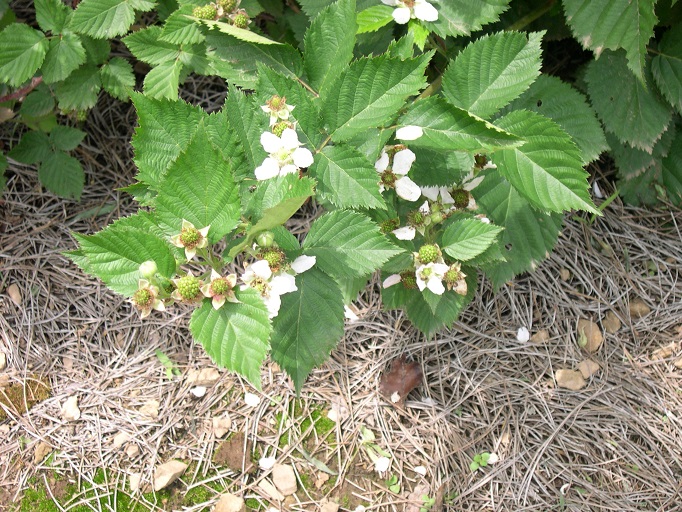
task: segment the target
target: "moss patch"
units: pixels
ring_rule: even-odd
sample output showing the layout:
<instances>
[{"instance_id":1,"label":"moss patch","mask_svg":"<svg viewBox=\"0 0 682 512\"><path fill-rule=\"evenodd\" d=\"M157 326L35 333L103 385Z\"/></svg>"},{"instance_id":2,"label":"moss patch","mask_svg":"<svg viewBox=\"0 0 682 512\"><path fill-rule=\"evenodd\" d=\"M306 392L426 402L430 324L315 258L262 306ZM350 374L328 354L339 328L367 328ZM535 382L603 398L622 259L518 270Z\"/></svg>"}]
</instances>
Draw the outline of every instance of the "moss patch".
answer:
<instances>
[{"instance_id":1,"label":"moss patch","mask_svg":"<svg viewBox=\"0 0 682 512\"><path fill-rule=\"evenodd\" d=\"M0 389L0 404L13 411L18 415L24 414L28 410L36 404L46 399L50 396L51 389L47 380L42 379L35 376L31 376L23 383L15 383ZM4 420L7 416L3 408L0 406L0 421Z\"/></svg>"}]
</instances>

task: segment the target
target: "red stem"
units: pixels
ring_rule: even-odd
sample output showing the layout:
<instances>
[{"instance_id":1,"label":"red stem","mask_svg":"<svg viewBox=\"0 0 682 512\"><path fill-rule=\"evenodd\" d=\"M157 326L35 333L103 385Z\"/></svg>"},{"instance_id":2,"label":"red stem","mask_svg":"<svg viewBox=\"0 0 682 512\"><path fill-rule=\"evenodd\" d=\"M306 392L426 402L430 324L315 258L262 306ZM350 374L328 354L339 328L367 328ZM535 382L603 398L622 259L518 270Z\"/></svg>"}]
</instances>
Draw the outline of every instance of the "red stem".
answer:
<instances>
[{"instance_id":1,"label":"red stem","mask_svg":"<svg viewBox=\"0 0 682 512\"><path fill-rule=\"evenodd\" d=\"M10 94L0 97L0 104L7 101L16 100L25 97L29 93L43 81L42 75L41 77L34 77L29 84L22 88L17 90Z\"/></svg>"}]
</instances>

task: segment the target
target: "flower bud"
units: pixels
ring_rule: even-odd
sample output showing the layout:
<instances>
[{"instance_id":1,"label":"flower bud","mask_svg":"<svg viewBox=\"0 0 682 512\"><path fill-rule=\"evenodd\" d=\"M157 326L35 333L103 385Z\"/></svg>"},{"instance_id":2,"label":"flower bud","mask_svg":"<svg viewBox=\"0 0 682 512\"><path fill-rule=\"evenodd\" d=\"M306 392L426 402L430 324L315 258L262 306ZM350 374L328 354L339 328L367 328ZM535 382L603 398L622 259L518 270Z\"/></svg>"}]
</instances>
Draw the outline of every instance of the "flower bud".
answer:
<instances>
[{"instance_id":1,"label":"flower bud","mask_svg":"<svg viewBox=\"0 0 682 512\"><path fill-rule=\"evenodd\" d=\"M274 242L274 237L273 233L268 231L258 234L256 241L258 245L263 248L268 248L272 246Z\"/></svg>"},{"instance_id":2,"label":"flower bud","mask_svg":"<svg viewBox=\"0 0 682 512\"><path fill-rule=\"evenodd\" d=\"M142 277L146 279L151 279L154 277L158 270L157 264L153 260L149 260L142 263L139 268L139 271Z\"/></svg>"}]
</instances>

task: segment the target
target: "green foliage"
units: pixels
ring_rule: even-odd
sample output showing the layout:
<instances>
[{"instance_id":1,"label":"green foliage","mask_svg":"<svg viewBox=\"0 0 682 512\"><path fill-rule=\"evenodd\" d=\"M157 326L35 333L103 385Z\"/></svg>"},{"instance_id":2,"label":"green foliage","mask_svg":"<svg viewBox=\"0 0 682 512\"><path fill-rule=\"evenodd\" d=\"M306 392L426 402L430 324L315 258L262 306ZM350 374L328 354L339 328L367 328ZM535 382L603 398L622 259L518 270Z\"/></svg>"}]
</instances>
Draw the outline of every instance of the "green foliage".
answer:
<instances>
[{"instance_id":1,"label":"green foliage","mask_svg":"<svg viewBox=\"0 0 682 512\"><path fill-rule=\"evenodd\" d=\"M442 248L448 255L458 261L468 261L483 253L496 241L497 237L503 230L501 227L484 223L477 219L466 219L450 224L444 232L442 238Z\"/></svg>"},{"instance_id":2,"label":"green foliage","mask_svg":"<svg viewBox=\"0 0 682 512\"><path fill-rule=\"evenodd\" d=\"M511 0L449 0L436 3L439 13L438 21L426 25L442 37L449 35L468 35L480 29L485 25L499 20L499 15L507 9Z\"/></svg>"},{"instance_id":3,"label":"green foliage","mask_svg":"<svg viewBox=\"0 0 682 512\"><path fill-rule=\"evenodd\" d=\"M659 89L668 102L676 109L677 113L682 114L682 24L672 28L666 32L661 41L659 48L659 53L653 57L651 64L651 68L654 79Z\"/></svg>"},{"instance_id":4,"label":"green foliage","mask_svg":"<svg viewBox=\"0 0 682 512\"><path fill-rule=\"evenodd\" d=\"M4 82L12 86L18 86L30 78L40 67L48 50L49 42L41 32L21 23L13 23L0 33L0 46L2 50L0 54L0 82Z\"/></svg>"},{"instance_id":5,"label":"green foliage","mask_svg":"<svg viewBox=\"0 0 682 512\"><path fill-rule=\"evenodd\" d=\"M145 2L137 2L130 0L82 0L74 13L69 26L73 30L99 39L110 38L125 34L135 19L135 9L146 11L152 8L153 4Z\"/></svg>"}]
</instances>

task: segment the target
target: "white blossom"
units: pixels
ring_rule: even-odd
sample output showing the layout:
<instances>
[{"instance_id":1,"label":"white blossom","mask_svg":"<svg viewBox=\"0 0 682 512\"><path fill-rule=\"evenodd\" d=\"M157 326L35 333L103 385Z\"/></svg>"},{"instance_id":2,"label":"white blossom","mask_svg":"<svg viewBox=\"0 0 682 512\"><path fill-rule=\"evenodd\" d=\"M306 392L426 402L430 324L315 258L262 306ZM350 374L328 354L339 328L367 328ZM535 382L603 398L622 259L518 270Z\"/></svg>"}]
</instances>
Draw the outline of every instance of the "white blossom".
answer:
<instances>
[{"instance_id":1,"label":"white blossom","mask_svg":"<svg viewBox=\"0 0 682 512\"><path fill-rule=\"evenodd\" d=\"M395 153L390 171L388 170L390 161L389 157L385 150L381 153L380 157L375 163L375 168L378 173L383 176L385 172L392 172L395 176L399 176L393 184L398 196L408 201L416 201L421 195L421 189L407 175L417 156L409 149L404 149ZM380 182L379 188L382 193L385 189L384 184Z\"/></svg>"},{"instance_id":2,"label":"white blossom","mask_svg":"<svg viewBox=\"0 0 682 512\"><path fill-rule=\"evenodd\" d=\"M429 186L431 187L421 187L422 195L430 200L435 202L440 200L443 205L451 205L455 203L455 202L450 193L448 187Z\"/></svg>"},{"instance_id":3,"label":"white blossom","mask_svg":"<svg viewBox=\"0 0 682 512\"><path fill-rule=\"evenodd\" d=\"M419 290L422 291L427 288L435 294L440 295L444 294L445 288L442 282L445 274L449 270L449 266L443 263L433 262L419 266L416 271L416 280Z\"/></svg>"},{"instance_id":4,"label":"white blossom","mask_svg":"<svg viewBox=\"0 0 682 512\"><path fill-rule=\"evenodd\" d=\"M415 140L419 138L423 135L423 130L420 126L409 125L399 128L396 132L396 138L403 140Z\"/></svg>"},{"instance_id":5,"label":"white blossom","mask_svg":"<svg viewBox=\"0 0 682 512\"><path fill-rule=\"evenodd\" d=\"M395 7L392 15L396 23L401 24L406 24L411 19L415 18L424 21L432 22L438 20L438 11L426 0L381 0L384 4Z\"/></svg>"},{"instance_id":6,"label":"white blossom","mask_svg":"<svg viewBox=\"0 0 682 512\"><path fill-rule=\"evenodd\" d=\"M262 146L269 155L260 166L255 169L255 175L258 180L263 180L296 172L301 168L309 167L313 163L314 159L312 153L306 148L300 147L302 145L295 130L290 128L286 128L279 137L275 134L268 131L263 133L260 138Z\"/></svg>"},{"instance_id":7,"label":"white blossom","mask_svg":"<svg viewBox=\"0 0 682 512\"><path fill-rule=\"evenodd\" d=\"M289 114L294 110L295 106L288 105L284 102L284 98L278 99L284 103L280 108L276 109L270 104L262 105L261 108L264 112L270 115L269 125L273 126L281 120L285 121L289 118Z\"/></svg>"},{"instance_id":8,"label":"white blossom","mask_svg":"<svg viewBox=\"0 0 682 512\"><path fill-rule=\"evenodd\" d=\"M303 255L298 257L291 263L291 267L293 271L297 274L303 273L313 267L316 262L316 256L309 256Z\"/></svg>"},{"instance_id":9,"label":"white blossom","mask_svg":"<svg viewBox=\"0 0 682 512\"><path fill-rule=\"evenodd\" d=\"M392 231L392 233L397 239L402 240L413 240L416 235L416 228L411 226L403 226L405 227L398 228Z\"/></svg>"}]
</instances>

